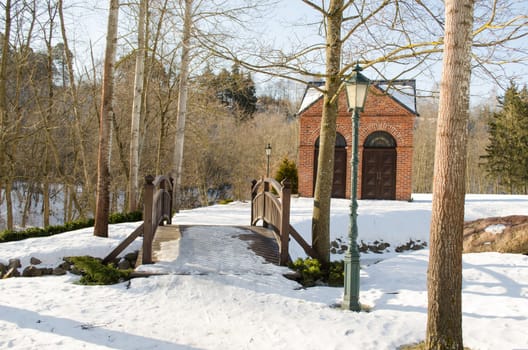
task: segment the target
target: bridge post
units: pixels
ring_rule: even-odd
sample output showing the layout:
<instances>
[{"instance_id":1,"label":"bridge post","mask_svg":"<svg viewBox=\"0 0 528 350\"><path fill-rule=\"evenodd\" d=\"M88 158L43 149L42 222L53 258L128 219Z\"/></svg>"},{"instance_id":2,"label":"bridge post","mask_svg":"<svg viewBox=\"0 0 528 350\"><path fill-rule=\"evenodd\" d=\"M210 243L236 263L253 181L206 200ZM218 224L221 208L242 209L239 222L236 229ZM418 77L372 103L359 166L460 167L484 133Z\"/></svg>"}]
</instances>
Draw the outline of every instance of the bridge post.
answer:
<instances>
[{"instance_id":1,"label":"bridge post","mask_svg":"<svg viewBox=\"0 0 528 350\"><path fill-rule=\"evenodd\" d=\"M170 225L172 224L172 220L173 212L172 213L173 207L173 203L174 179L171 177L169 177L170 184L169 197L170 195L169 202L169 219L167 223Z\"/></svg>"},{"instance_id":2,"label":"bridge post","mask_svg":"<svg viewBox=\"0 0 528 350\"><path fill-rule=\"evenodd\" d=\"M263 201L262 206L263 204L263 210L262 208L263 215L262 219L263 225L264 228L268 228L269 226L267 221L266 220L267 209L266 208L266 202L268 201L268 197L270 189L270 187L269 178L265 178L263 181Z\"/></svg>"},{"instance_id":3,"label":"bridge post","mask_svg":"<svg viewBox=\"0 0 528 350\"><path fill-rule=\"evenodd\" d=\"M145 178L144 193L144 201L143 218L144 222L143 241L143 249L142 264L152 264L152 253L153 231L152 214L153 202L154 184L153 186L154 177L151 175L147 175Z\"/></svg>"},{"instance_id":4,"label":"bridge post","mask_svg":"<svg viewBox=\"0 0 528 350\"><path fill-rule=\"evenodd\" d=\"M254 198L255 200L256 195L255 191L254 193L255 187L256 183L257 185L257 180L253 179L251 183L251 217L250 226L253 226L253 221L255 217Z\"/></svg>"},{"instance_id":5,"label":"bridge post","mask_svg":"<svg viewBox=\"0 0 528 350\"><path fill-rule=\"evenodd\" d=\"M279 265L286 265L289 261L289 232L290 222L289 224L290 216L291 187L291 183L288 179L284 179L281 184L282 185L281 196L281 215L280 228L279 228L281 244L280 245L280 258Z\"/></svg>"}]
</instances>

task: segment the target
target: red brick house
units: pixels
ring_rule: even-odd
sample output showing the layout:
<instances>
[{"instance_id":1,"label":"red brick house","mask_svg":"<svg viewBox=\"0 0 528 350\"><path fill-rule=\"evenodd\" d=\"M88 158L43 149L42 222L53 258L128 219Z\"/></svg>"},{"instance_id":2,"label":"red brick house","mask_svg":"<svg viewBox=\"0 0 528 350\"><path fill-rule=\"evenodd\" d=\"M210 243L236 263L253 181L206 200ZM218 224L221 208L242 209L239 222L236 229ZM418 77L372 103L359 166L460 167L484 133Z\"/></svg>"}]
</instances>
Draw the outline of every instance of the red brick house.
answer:
<instances>
[{"instance_id":1,"label":"red brick house","mask_svg":"<svg viewBox=\"0 0 528 350\"><path fill-rule=\"evenodd\" d=\"M392 83L389 93L384 89L388 86L386 82L371 82L364 110L360 115L358 187L358 199L369 199L410 200L412 191L412 178L413 136L414 120L417 115L414 82L406 80ZM320 127L323 101L322 94L310 85L306 91L298 114L300 123L298 171L299 175L299 195L309 197L313 196L316 175ZM339 110L338 110L333 192L332 198L350 198L350 165L352 146L352 119L348 107L344 89L339 97Z\"/></svg>"}]
</instances>

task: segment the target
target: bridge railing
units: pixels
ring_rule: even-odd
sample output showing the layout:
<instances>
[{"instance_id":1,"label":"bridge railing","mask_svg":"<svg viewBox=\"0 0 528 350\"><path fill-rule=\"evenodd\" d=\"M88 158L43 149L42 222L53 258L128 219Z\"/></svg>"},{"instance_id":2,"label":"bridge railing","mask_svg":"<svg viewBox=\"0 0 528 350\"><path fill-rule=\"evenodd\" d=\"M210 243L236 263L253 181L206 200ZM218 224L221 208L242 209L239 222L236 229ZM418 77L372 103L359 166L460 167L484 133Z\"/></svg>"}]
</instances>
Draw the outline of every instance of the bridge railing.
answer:
<instances>
[{"instance_id":1,"label":"bridge railing","mask_svg":"<svg viewBox=\"0 0 528 350\"><path fill-rule=\"evenodd\" d=\"M289 220L290 200L291 190L289 181L285 180L280 184L275 180L271 178L266 178L259 181L253 180L252 185L251 225L254 227L259 220L263 220L263 227L270 228L274 231L279 248L279 264L284 265L288 263L290 259L289 254Z\"/></svg>"},{"instance_id":2,"label":"bridge railing","mask_svg":"<svg viewBox=\"0 0 528 350\"><path fill-rule=\"evenodd\" d=\"M279 247L279 263L284 266L290 261L289 250L289 244L290 236L295 239L309 256L315 257L315 253L313 249L290 224L290 215L291 187L290 182L286 179L280 183L270 177L265 179L253 180L251 192L252 201L251 208L251 226L255 226L260 219L263 223L263 227L273 230L277 242Z\"/></svg>"},{"instance_id":3,"label":"bridge railing","mask_svg":"<svg viewBox=\"0 0 528 350\"><path fill-rule=\"evenodd\" d=\"M150 175L145 177L144 196L144 216L143 239L143 249L142 264L152 264L152 244L157 227L166 223L171 225L172 211L172 191L173 186L172 181L168 176L161 175L154 177Z\"/></svg>"},{"instance_id":4,"label":"bridge railing","mask_svg":"<svg viewBox=\"0 0 528 350\"><path fill-rule=\"evenodd\" d=\"M128 246L139 236L143 234L142 260L142 264L149 264L153 263L152 256L152 245L155 233L157 228L165 223L171 224L172 216L172 199L173 183L172 179L164 175L155 176L149 175L145 177L144 192L143 223L137 228L106 257L102 262L107 263L113 260Z\"/></svg>"}]
</instances>

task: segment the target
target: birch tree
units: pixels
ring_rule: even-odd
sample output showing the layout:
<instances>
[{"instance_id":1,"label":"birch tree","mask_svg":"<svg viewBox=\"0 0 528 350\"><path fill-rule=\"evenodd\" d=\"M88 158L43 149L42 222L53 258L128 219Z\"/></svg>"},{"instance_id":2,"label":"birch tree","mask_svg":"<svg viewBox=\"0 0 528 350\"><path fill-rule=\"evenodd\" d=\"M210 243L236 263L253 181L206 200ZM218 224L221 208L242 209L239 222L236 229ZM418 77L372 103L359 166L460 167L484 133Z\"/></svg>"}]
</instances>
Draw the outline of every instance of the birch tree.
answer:
<instances>
[{"instance_id":1,"label":"birch tree","mask_svg":"<svg viewBox=\"0 0 528 350\"><path fill-rule=\"evenodd\" d=\"M190 60L191 28L192 22L193 0L184 0L183 28L182 47L179 82L178 100L175 143L172 174L174 178L173 201L174 209L177 213L180 207L179 200L179 195L181 184L184 149L185 126L187 110L187 101L188 79Z\"/></svg>"},{"instance_id":2,"label":"birch tree","mask_svg":"<svg viewBox=\"0 0 528 350\"><path fill-rule=\"evenodd\" d=\"M111 132L113 116L113 88L115 57L117 42L117 33L119 2L118 0L110 0L107 30L105 56L102 87L99 133L98 165L96 209L95 217L94 236L104 237L108 237L108 225L110 201L110 156Z\"/></svg>"},{"instance_id":3,"label":"birch tree","mask_svg":"<svg viewBox=\"0 0 528 350\"><path fill-rule=\"evenodd\" d=\"M462 328L462 256L465 194L467 128L469 117L469 93L471 70L471 49L473 22L474 0L445 0L445 35L439 105L439 112L436 138L432 213L430 235L430 251L428 271L428 309L426 347L431 350L463 349Z\"/></svg>"},{"instance_id":4,"label":"birch tree","mask_svg":"<svg viewBox=\"0 0 528 350\"><path fill-rule=\"evenodd\" d=\"M138 47L136 55L136 60L135 73L133 102L131 123L130 154L130 162L129 167L130 171L129 178L129 187L128 196L129 206L128 208L130 212L137 210L138 183L139 165L139 130L141 118L143 95L145 48L145 20L148 4L148 0L140 0L139 8L138 27Z\"/></svg>"}]
</instances>

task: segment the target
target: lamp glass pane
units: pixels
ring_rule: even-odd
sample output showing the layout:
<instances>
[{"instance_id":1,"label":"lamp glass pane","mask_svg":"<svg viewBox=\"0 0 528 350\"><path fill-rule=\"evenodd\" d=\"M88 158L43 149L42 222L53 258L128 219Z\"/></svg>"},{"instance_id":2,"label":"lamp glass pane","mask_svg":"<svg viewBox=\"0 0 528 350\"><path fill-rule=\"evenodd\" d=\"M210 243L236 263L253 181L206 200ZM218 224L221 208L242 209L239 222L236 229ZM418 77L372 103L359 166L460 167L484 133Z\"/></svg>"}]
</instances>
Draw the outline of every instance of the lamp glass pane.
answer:
<instances>
[{"instance_id":1,"label":"lamp glass pane","mask_svg":"<svg viewBox=\"0 0 528 350\"><path fill-rule=\"evenodd\" d=\"M356 100L357 102L356 95L356 85L354 84L346 84L346 88L348 105L349 110L356 108Z\"/></svg>"},{"instance_id":2,"label":"lamp glass pane","mask_svg":"<svg viewBox=\"0 0 528 350\"><path fill-rule=\"evenodd\" d=\"M359 108L363 108L364 106L367 94L368 84L357 84L356 87L356 103L355 107Z\"/></svg>"}]
</instances>

